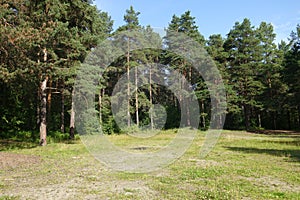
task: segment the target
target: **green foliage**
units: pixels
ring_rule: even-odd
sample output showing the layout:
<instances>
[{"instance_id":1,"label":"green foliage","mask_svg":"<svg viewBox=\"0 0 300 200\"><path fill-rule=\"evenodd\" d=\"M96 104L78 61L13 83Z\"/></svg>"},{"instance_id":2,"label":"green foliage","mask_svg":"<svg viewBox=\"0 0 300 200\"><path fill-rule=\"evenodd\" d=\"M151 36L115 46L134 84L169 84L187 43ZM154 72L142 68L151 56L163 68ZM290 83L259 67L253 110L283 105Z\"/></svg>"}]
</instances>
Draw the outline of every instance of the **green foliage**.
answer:
<instances>
[{"instance_id":1,"label":"green foliage","mask_svg":"<svg viewBox=\"0 0 300 200\"><path fill-rule=\"evenodd\" d=\"M68 111L71 105L71 94L76 68L84 59L90 49L94 47L110 33L112 29L112 22L107 13L101 12L88 1L69 1L63 0L47 1L30 1L16 0L11 2L2 1L0 5L1 20L0 21L0 64L0 80L1 96L0 100L1 104L6 106L0 108L0 131L7 133L16 130L36 130L39 126L37 117L38 112L40 96L38 89L42 80L48 75L49 79L47 92L48 98L48 130L59 130L61 121L61 113L64 113L66 123L69 118ZM61 104L65 104L65 111L61 110ZM62 101L62 92L64 95L64 101Z\"/></svg>"},{"instance_id":2,"label":"green foliage","mask_svg":"<svg viewBox=\"0 0 300 200\"><path fill-rule=\"evenodd\" d=\"M99 123L103 132L110 134L121 132L112 114L110 96L121 76L131 70L130 78L135 81L123 84L134 88L132 96L127 98L132 127L127 127L129 132L139 123L138 127L153 125L154 118L159 120L164 113L155 113L151 111L156 103L163 105L167 114L165 129L178 127L181 119L180 102L168 88L151 83L155 79L163 79L167 82L174 82L175 77L168 77L168 67L181 73L192 86L200 105L200 128L206 130L210 126L211 108L209 87L188 61L170 50L174 48L182 48L181 37L174 38L174 33L184 33L203 46L214 61L220 72L226 89L227 117L225 129L300 129L300 78L300 25L291 35L288 43L283 41L276 46L274 29L271 23L263 22L257 27L252 26L250 19L245 19L241 22L236 22L225 38L218 34L213 34L206 40L198 29L195 18L189 10L178 16L172 16L163 39L149 26L142 26L139 21L140 13L131 6L125 11L124 20L125 24L111 34L113 22L108 14L99 10L89 1L46 0L40 1L16 0L0 2L0 97L0 117L0 138L20 137L16 133L37 131L39 126L40 92L39 88L42 80L47 76L49 80L47 84L47 128L53 141L59 140L60 136L51 136L52 132L56 132L69 122L72 103L72 92L76 74L98 82L94 104L96 109L88 110L86 114L96 116L91 120L85 121L84 127L91 127L87 132L99 131ZM114 42L123 46L123 52L106 46L101 46L101 41L111 35L116 37ZM135 77L139 71L149 83L135 89L135 84L143 78ZM151 40L158 49L146 49L132 50L141 45L148 45ZM123 31L133 31L140 33L130 36L117 35ZM78 89L82 91L92 87L92 82L80 84L84 87ZM92 66L80 65L92 49L93 52L86 62ZM162 64L158 68L149 70L149 63ZM88 68L82 74L78 74L78 66ZM113 55L120 55L111 63L106 63ZM104 72L101 67L104 64L109 65ZM99 55L103 59L105 63L99 63ZM129 120L127 114L119 117ZM93 66L92 73L87 73ZM116 94L121 102L120 94ZM169 41L179 41L175 44ZM103 75L99 80L99 74ZM184 84L178 82L178 86ZM174 87L174 91L179 89Z\"/></svg>"},{"instance_id":3,"label":"green foliage","mask_svg":"<svg viewBox=\"0 0 300 200\"><path fill-rule=\"evenodd\" d=\"M70 139L69 135L65 133L61 133L60 131L52 131L48 133L47 137L47 141L50 143L71 143L74 141L70 140ZM76 134L75 139L76 140L80 139L79 138Z\"/></svg>"}]
</instances>

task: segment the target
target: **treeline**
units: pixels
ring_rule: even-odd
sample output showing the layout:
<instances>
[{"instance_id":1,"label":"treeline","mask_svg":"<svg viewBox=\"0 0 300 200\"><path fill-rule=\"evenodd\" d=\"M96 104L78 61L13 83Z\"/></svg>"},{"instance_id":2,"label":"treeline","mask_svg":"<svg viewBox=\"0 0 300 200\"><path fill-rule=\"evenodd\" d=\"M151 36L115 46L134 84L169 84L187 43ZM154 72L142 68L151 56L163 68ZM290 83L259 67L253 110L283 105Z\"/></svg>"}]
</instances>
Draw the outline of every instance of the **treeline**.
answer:
<instances>
[{"instance_id":1,"label":"treeline","mask_svg":"<svg viewBox=\"0 0 300 200\"><path fill-rule=\"evenodd\" d=\"M236 22L225 38L218 34L212 35L206 39L201 35L195 23L195 19L188 10L180 16L173 16L166 30L167 34L163 39L149 27L140 25L138 17L141 14L130 7L126 12L124 18L125 24L113 32L112 28L113 22L108 14L100 11L88 1L49 0L39 1L16 0L0 2L0 86L1 90L0 99L1 103L0 114L0 137L10 137L19 131L40 131L40 145L46 145L46 131L70 132L70 137L74 136L75 119L74 104L72 100L73 87L78 67L82 64L90 51L97 51L96 47L106 38L128 30L139 30L165 48L130 51L113 62L102 75L95 99L95 107L104 132L111 133L121 131L111 112L112 107L110 98L120 77L124 74L131 74L135 81L138 68L141 64L154 63L162 64L159 72L146 69L140 69L149 80L154 79L156 74L167 73L163 66L167 66L181 73L192 85L200 106L199 116L200 120L199 127L206 130L209 126L211 111L211 102L208 89L203 79L186 60L168 50L168 40L172 31L185 33L195 41L204 47L213 60L221 73L226 90L227 108L225 129L300 129L300 85L299 81L300 69L300 26L296 26L296 32L292 32L287 43L283 41L279 44L275 44L275 35L273 27L270 23L263 22L257 27L252 26L249 19L245 19L241 22ZM123 116L118 116L125 121L127 127L134 127L148 125L152 128L162 126L166 128L174 128L179 126L181 113L180 102L169 88L154 84L150 84L135 88L133 81L133 95L127 99L128 106ZM163 105L167 114L166 124L161 125L156 121L163 112L152 112L153 105L158 103ZM130 45L135 45L126 38L122 39ZM187 117L186 126L190 123Z\"/></svg>"}]
</instances>

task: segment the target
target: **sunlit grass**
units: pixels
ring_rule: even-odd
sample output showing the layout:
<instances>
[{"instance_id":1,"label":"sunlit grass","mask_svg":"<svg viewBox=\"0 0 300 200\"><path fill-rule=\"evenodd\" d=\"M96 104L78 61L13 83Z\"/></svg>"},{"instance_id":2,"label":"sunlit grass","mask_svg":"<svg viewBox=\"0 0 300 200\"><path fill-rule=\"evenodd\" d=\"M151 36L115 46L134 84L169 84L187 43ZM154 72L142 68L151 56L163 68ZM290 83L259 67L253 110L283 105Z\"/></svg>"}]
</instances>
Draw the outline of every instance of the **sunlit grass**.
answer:
<instances>
[{"instance_id":1,"label":"sunlit grass","mask_svg":"<svg viewBox=\"0 0 300 200\"><path fill-rule=\"evenodd\" d=\"M0 199L26 199L29 195L33 195L30 199L38 199L38 194L42 194L48 197L59 198L63 190L69 195L71 199L82 199L86 198L105 199L109 198L116 199L250 199L298 199L300 195L300 135L265 135L234 131L224 131L215 146L205 159L199 157L200 148L205 140L205 133L199 131L190 147L183 156L165 168L149 173L139 173L117 172L107 168L92 157L79 139L72 144L62 143L51 143L44 147L35 146L7 149L2 152L20 155L30 155L39 156L40 162L31 165L0 168L0 192ZM145 153L159 149L169 144L176 135L176 130L170 130L161 132L150 138L138 138L124 134L107 136L110 142L119 147L129 151ZM31 188L42 188L34 193Z\"/></svg>"}]
</instances>

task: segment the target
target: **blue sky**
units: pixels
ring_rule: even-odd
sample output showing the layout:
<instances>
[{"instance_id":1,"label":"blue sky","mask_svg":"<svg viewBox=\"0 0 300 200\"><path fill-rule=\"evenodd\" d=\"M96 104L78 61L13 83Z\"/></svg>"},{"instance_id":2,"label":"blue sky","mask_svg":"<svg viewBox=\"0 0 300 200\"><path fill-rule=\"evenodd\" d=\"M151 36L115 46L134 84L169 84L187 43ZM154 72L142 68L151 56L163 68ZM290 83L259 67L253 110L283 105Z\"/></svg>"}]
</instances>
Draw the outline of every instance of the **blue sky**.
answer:
<instances>
[{"instance_id":1,"label":"blue sky","mask_svg":"<svg viewBox=\"0 0 300 200\"><path fill-rule=\"evenodd\" d=\"M206 39L212 34L216 34L220 33L224 38L237 21L241 22L245 18L249 18L254 26L258 26L263 21L273 24L277 36L276 41L278 42L282 39L286 40L292 30L295 30L297 24L300 24L300 0L250 0L246 1L230 0L226 1L218 0L157 0L95 0L94 2L100 10L108 12L114 21L114 29L124 24L123 19L126 10L132 5L136 11L142 12L139 16L140 24L144 26L149 25L153 27L162 28L167 27L173 15L179 16L186 11L190 10L192 16L196 17L196 23L199 28L200 33L204 35Z\"/></svg>"}]
</instances>

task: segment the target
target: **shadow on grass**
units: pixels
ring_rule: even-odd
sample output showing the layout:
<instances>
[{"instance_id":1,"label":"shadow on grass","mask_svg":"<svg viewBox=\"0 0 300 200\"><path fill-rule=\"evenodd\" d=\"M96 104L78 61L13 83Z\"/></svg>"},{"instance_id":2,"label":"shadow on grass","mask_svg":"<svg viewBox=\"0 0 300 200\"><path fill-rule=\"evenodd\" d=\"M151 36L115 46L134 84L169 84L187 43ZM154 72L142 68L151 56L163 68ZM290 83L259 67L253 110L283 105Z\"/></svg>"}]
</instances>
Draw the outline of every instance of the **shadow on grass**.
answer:
<instances>
[{"instance_id":1,"label":"shadow on grass","mask_svg":"<svg viewBox=\"0 0 300 200\"><path fill-rule=\"evenodd\" d=\"M293 161L295 161L300 162L300 150L287 150L269 149L250 148L247 147L224 147L231 151L237 151L245 153L252 153L263 154L267 154L280 157L288 157Z\"/></svg>"},{"instance_id":2,"label":"shadow on grass","mask_svg":"<svg viewBox=\"0 0 300 200\"><path fill-rule=\"evenodd\" d=\"M300 148L300 138L295 139L290 141L280 141L268 140L260 141L263 143L270 143L283 145L294 146L299 146Z\"/></svg>"},{"instance_id":3,"label":"shadow on grass","mask_svg":"<svg viewBox=\"0 0 300 200\"><path fill-rule=\"evenodd\" d=\"M255 130L253 131L249 131L251 132L259 134L272 135L278 135L279 137L279 135L283 136L281 135L288 136L300 136L300 132L299 131L285 130Z\"/></svg>"},{"instance_id":4,"label":"shadow on grass","mask_svg":"<svg viewBox=\"0 0 300 200\"><path fill-rule=\"evenodd\" d=\"M28 141L24 141L9 139L4 139L0 140L0 151L5 151L17 149L28 149L37 147L39 145L35 142Z\"/></svg>"}]
</instances>

